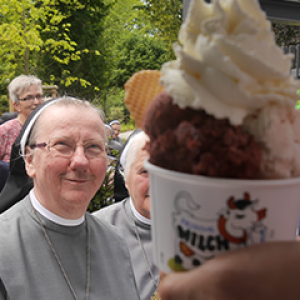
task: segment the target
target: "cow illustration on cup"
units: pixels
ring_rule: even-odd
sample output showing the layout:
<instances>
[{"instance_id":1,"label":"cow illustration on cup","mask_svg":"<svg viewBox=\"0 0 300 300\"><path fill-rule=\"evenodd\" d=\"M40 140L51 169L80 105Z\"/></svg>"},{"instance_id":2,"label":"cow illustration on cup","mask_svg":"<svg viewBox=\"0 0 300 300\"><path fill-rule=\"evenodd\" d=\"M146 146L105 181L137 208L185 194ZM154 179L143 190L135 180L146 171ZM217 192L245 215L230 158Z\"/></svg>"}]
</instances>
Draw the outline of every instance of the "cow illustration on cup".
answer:
<instances>
[{"instance_id":1,"label":"cow illustration on cup","mask_svg":"<svg viewBox=\"0 0 300 300\"><path fill-rule=\"evenodd\" d=\"M200 265L206 261L225 251L241 248L250 245L264 242L272 235L272 231L267 228L263 222L267 215L267 208L256 209L259 203L259 199L251 200L249 192L244 192L243 197L238 197L231 196L225 199L224 207L216 212L215 216L209 218L205 218L200 214L201 210L200 205L196 203L190 193L186 191L181 191L175 196L174 203L173 224L176 236L175 249L175 256L170 259L168 263L169 267L173 270L178 271L188 270Z\"/></svg>"}]
</instances>

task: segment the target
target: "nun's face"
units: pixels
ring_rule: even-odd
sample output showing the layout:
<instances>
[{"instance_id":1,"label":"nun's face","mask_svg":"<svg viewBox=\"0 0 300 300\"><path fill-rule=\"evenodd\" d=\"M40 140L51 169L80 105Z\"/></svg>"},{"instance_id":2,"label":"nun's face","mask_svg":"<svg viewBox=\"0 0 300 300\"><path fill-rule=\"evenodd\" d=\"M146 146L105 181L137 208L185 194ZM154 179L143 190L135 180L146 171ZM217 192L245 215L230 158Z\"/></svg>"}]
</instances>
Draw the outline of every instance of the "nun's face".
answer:
<instances>
[{"instance_id":1,"label":"nun's face","mask_svg":"<svg viewBox=\"0 0 300 300\"><path fill-rule=\"evenodd\" d=\"M113 128L114 135L113 133L113 138L117 138L119 136L121 129L121 125L117 124L114 124L110 126Z\"/></svg>"},{"instance_id":2,"label":"nun's face","mask_svg":"<svg viewBox=\"0 0 300 300\"><path fill-rule=\"evenodd\" d=\"M144 166L145 160L149 157L148 153L144 150L139 150L136 154L136 158L134 162L130 165L130 171L125 181L126 186L136 209L140 214L149 219L150 219L150 205L149 184L149 180L148 173Z\"/></svg>"},{"instance_id":3,"label":"nun's face","mask_svg":"<svg viewBox=\"0 0 300 300\"><path fill-rule=\"evenodd\" d=\"M106 131L106 137L107 139L111 138L111 129L107 127L105 127Z\"/></svg>"},{"instance_id":4,"label":"nun's face","mask_svg":"<svg viewBox=\"0 0 300 300\"><path fill-rule=\"evenodd\" d=\"M59 138L58 148L65 147L66 141L71 140L74 144L74 153L68 157L64 156L55 148L50 148L46 146L37 147L31 151L31 155L26 156L26 169L29 176L33 177L34 181L34 190L36 197L43 206L55 214L68 219L77 219L84 215L90 201L102 184L106 171L106 157L104 145L105 136L104 131L104 125L98 114L93 110L88 108L84 109L72 106L57 106L53 105L44 112L37 123L37 133L36 144L48 143L55 138ZM103 145L103 151L98 155L91 158L87 149L95 150L93 149L99 145ZM94 141L90 148L86 148L82 145L91 140ZM99 143L101 140L103 144Z\"/></svg>"}]
</instances>

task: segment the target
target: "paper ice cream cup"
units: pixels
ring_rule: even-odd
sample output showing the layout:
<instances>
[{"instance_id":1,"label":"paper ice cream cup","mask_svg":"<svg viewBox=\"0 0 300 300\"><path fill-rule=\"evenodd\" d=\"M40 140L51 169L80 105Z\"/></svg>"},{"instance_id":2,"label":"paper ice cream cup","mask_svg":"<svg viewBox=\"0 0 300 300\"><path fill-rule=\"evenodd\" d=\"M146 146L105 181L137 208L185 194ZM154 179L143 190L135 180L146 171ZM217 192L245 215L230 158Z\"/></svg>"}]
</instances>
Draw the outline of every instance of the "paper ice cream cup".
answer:
<instances>
[{"instance_id":1,"label":"paper ice cream cup","mask_svg":"<svg viewBox=\"0 0 300 300\"><path fill-rule=\"evenodd\" d=\"M222 253L235 249L243 248L252 245L269 241L288 240L294 240L298 226L300 207L300 178L276 180L255 180L221 179L185 174L167 170L153 165L146 161L145 166L148 171L150 180L151 215L152 223L152 234L155 262L158 268L166 273L193 269L208 260Z\"/></svg>"}]
</instances>

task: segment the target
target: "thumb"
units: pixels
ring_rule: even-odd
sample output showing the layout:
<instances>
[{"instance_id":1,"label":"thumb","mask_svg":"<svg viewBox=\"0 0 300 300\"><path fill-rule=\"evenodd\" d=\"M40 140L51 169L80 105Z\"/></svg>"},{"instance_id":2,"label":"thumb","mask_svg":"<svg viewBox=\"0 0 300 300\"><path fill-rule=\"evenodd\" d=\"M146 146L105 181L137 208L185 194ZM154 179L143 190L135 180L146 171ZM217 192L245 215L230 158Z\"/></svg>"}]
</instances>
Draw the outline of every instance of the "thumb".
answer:
<instances>
[{"instance_id":1,"label":"thumb","mask_svg":"<svg viewBox=\"0 0 300 300\"><path fill-rule=\"evenodd\" d=\"M186 284L185 284L188 279L189 282L189 272L179 272L167 274L160 272L160 277L159 292L161 299L162 300L174 300L178 299L183 300L192 300L189 297L190 292L191 292Z\"/></svg>"}]
</instances>

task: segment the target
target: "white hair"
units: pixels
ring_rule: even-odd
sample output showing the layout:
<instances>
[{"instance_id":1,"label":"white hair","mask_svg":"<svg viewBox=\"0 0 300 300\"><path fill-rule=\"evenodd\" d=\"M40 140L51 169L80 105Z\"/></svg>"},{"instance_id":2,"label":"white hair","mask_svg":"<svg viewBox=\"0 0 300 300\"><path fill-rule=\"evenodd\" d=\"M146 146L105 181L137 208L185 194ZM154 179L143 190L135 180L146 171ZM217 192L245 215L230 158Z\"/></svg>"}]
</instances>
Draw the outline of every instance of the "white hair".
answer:
<instances>
[{"instance_id":1,"label":"white hair","mask_svg":"<svg viewBox=\"0 0 300 300\"><path fill-rule=\"evenodd\" d=\"M19 95L27 91L31 85L34 85L41 89L41 91L43 91L42 86L42 81L36 77L32 75L20 75L12 80L8 87L10 99L11 99L13 103L19 103Z\"/></svg>"},{"instance_id":2,"label":"white hair","mask_svg":"<svg viewBox=\"0 0 300 300\"><path fill-rule=\"evenodd\" d=\"M122 152L120 159L120 163L122 164L124 171L124 173L121 173L126 181L127 177L128 178L132 164L134 163L137 157L137 152L141 150L145 147L145 143L149 141L149 137L142 131L132 136Z\"/></svg>"}]
</instances>

